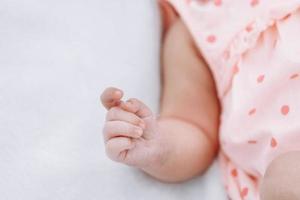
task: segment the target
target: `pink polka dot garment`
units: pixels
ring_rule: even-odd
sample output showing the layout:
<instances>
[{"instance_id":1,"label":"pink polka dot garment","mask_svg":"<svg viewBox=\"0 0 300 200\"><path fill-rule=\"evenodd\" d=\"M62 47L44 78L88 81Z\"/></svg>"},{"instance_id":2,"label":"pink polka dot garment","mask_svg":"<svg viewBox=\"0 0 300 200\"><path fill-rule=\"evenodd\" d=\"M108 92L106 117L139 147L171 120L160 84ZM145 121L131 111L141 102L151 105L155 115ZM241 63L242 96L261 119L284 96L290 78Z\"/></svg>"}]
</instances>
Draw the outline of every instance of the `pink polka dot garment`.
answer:
<instances>
[{"instance_id":1,"label":"pink polka dot garment","mask_svg":"<svg viewBox=\"0 0 300 200\"><path fill-rule=\"evenodd\" d=\"M211 68L217 87L218 95L221 101L222 109L220 131L220 142L221 146L220 161L224 177L224 183L230 199L237 200L259 200L259 185L268 166L275 157L289 151L300 150L300 0L168 0L181 16L189 29L200 51Z\"/></svg>"}]
</instances>

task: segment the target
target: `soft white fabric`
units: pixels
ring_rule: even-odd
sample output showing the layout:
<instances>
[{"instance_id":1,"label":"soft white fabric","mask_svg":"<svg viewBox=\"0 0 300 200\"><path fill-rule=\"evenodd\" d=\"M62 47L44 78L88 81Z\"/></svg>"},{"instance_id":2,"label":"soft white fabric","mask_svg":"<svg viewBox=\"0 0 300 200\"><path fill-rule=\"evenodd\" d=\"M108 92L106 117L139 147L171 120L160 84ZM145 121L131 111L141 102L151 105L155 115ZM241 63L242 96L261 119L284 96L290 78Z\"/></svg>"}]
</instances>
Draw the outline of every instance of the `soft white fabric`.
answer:
<instances>
[{"instance_id":1,"label":"soft white fabric","mask_svg":"<svg viewBox=\"0 0 300 200\"><path fill-rule=\"evenodd\" d=\"M213 167L204 178L198 178L183 184L172 185L160 183L131 168L112 162L105 155L100 132L106 111L99 106L99 94L105 87L113 85L124 89L127 97L136 97L141 99L157 112L159 93L159 25L158 12L153 0L135 0L130 2L122 0L107 1L101 0L50 0L46 1L28 0L24 1L14 0L0 0L0 200L94 200L103 199L118 200L153 199L176 200L188 199L195 200L225 199L217 167Z\"/></svg>"}]
</instances>

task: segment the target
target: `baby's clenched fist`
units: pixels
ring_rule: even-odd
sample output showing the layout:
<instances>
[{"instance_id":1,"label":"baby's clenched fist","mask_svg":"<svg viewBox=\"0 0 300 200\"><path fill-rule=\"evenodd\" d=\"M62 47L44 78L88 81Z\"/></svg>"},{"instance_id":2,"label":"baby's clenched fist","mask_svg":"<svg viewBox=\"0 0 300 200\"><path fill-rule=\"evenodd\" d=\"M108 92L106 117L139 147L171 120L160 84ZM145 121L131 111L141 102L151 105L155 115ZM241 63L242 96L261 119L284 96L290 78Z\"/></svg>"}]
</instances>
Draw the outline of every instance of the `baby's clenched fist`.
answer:
<instances>
[{"instance_id":1,"label":"baby's clenched fist","mask_svg":"<svg viewBox=\"0 0 300 200\"><path fill-rule=\"evenodd\" d=\"M106 150L108 157L115 161L129 165L142 168L143 166L154 164L160 156L161 147L159 139L159 134L157 134L156 125L156 121L150 109L140 101L134 98L130 99L125 102L121 101L123 94L121 90L114 88L107 88L101 96L102 103L108 110L103 130L103 134Z\"/></svg>"}]
</instances>

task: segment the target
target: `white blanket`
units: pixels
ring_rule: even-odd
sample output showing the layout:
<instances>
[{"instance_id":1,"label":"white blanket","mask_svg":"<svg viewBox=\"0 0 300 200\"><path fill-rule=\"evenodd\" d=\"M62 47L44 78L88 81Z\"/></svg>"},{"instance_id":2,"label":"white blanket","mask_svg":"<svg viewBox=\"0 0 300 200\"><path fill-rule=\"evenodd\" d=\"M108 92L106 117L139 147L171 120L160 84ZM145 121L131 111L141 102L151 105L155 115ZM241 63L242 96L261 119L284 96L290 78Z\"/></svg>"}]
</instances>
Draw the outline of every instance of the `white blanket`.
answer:
<instances>
[{"instance_id":1,"label":"white blanket","mask_svg":"<svg viewBox=\"0 0 300 200\"><path fill-rule=\"evenodd\" d=\"M220 181L218 169L216 165L204 176L182 184L163 184L134 169L110 161L105 155L101 133L105 112L98 102L100 93L106 86L115 86L124 89L127 97L137 97L146 102L153 110L157 112L159 92L159 17L155 2L150 0L133 0L129 1L119 0L110 1L98 0L50 0L46 1L30 0L23 1L1 0L0 5L0 200L130 200L151 200L155 199L174 200L222 200L225 196Z\"/></svg>"}]
</instances>

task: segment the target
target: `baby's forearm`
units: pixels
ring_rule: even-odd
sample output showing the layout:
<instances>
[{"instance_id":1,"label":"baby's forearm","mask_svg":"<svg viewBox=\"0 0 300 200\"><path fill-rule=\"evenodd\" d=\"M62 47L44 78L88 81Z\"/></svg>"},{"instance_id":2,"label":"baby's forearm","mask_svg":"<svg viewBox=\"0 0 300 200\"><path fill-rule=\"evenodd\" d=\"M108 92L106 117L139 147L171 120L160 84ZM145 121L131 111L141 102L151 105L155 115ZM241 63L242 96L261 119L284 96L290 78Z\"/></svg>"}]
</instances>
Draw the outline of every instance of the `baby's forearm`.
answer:
<instances>
[{"instance_id":1,"label":"baby's forearm","mask_svg":"<svg viewBox=\"0 0 300 200\"><path fill-rule=\"evenodd\" d=\"M158 120L158 134L162 135L162 140L159 156L159 161L153 164L143 168L144 171L154 177L162 181L169 182L178 182L186 180L205 171L212 162L217 151L217 144L214 144L201 129L189 122L180 119L169 117L163 117Z\"/></svg>"},{"instance_id":2,"label":"baby's forearm","mask_svg":"<svg viewBox=\"0 0 300 200\"><path fill-rule=\"evenodd\" d=\"M211 163L217 151L218 141L217 137L219 120L219 107L214 82L209 70L204 61L197 52L187 29L181 19L176 19L166 32L164 39L162 51L162 66L163 70L162 77L161 116L158 120L158 133L161 137L160 140L160 146L158 155L159 159L151 165L141 168L147 173L155 177L160 180L168 182L177 182L186 180L205 171Z\"/></svg>"}]
</instances>

